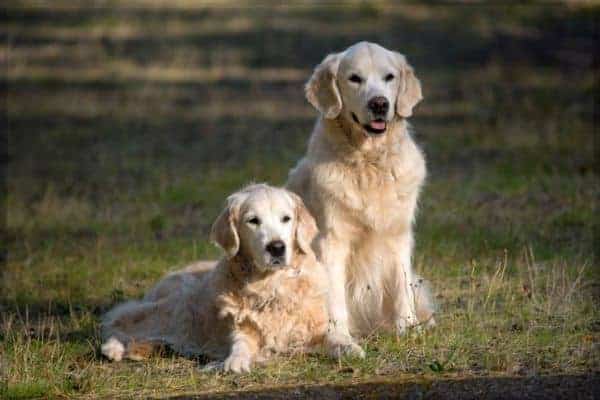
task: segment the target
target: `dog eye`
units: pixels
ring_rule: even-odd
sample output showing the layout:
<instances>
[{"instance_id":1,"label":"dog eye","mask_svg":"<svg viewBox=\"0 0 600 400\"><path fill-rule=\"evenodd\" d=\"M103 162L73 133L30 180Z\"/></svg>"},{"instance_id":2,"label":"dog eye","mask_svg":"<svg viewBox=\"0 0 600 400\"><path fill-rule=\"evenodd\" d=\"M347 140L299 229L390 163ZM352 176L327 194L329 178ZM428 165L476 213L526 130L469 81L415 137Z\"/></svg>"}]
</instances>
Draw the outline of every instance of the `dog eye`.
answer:
<instances>
[{"instance_id":1,"label":"dog eye","mask_svg":"<svg viewBox=\"0 0 600 400\"><path fill-rule=\"evenodd\" d=\"M260 219L258 217L254 217L250 219L247 222L250 224L255 225L259 225L260 223Z\"/></svg>"},{"instance_id":2,"label":"dog eye","mask_svg":"<svg viewBox=\"0 0 600 400\"><path fill-rule=\"evenodd\" d=\"M394 75L390 73L391 74L387 74L384 79L387 82L389 82L393 80L394 79Z\"/></svg>"},{"instance_id":3,"label":"dog eye","mask_svg":"<svg viewBox=\"0 0 600 400\"><path fill-rule=\"evenodd\" d=\"M286 217L285 215L282 219L282 222L285 223L289 222L291 219L291 217L286 215Z\"/></svg>"},{"instance_id":4,"label":"dog eye","mask_svg":"<svg viewBox=\"0 0 600 400\"><path fill-rule=\"evenodd\" d=\"M349 81L356 83L360 83L362 82L362 78L356 74L352 74L349 78Z\"/></svg>"}]
</instances>

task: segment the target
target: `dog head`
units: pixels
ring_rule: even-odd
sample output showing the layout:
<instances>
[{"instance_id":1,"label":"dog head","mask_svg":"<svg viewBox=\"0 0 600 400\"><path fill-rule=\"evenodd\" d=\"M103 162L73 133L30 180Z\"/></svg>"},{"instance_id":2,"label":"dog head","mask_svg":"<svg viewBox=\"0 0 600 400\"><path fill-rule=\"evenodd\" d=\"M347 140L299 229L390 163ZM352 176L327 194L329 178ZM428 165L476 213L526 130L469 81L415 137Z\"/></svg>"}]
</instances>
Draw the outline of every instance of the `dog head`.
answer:
<instances>
[{"instance_id":1,"label":"dog head","mask_svg":"<svg viewBox=\"0 0 600 400\"><path fill-rule=\"evenodd\" d=\"M328 55L316 68L306 85L305 90L308 101L328 119L334 119L340 116L361 128L366 136L373 137L381 136L386 133L389 123L397 116L404 118L411 116L413 107L422 99L421 86L412 69L402 54L388 50L376 44L367 42L359 42L342 52Z\"/></svg>"},{"instance_id":2,"label":"dog head","mask_svg":"<svg viewBox=\"0 0 600 400\"><path fill-rule=\"evenodd\" d=\"M229 258L240 256L250 261L260 271L274 270L293 265L296 252L307 254L312 252L311 243L317 233L317 227L315 221L306 208L300 197L284 189L276 188L263 184L256 184L247 187L228 197L225 208L212 226L211 239L219 245L226 253Z\"/></svg>"}]
</instances>

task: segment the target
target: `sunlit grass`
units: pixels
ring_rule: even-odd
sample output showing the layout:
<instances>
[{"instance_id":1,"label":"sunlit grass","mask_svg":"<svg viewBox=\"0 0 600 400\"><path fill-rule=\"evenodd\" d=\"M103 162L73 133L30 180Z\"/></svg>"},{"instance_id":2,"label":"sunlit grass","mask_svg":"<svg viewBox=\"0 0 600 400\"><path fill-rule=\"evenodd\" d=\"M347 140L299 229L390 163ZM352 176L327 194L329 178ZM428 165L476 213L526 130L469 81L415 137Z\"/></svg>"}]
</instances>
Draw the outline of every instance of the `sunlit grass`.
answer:
<instances>
[{"instance_id":1,"label":"sunlit grass","mask_svg":"<svg viewBox=\"0 0 600 400\"><path fill-rule=\"evenodd\" d=\"M504 256L489 264L473 262L461 275L436 273L433 280L441 307L436 328L420 334L413 332L404 337L375 334L362 341L368 354L365 360L345 359L339 362L320 356L280 357L242 377L202 372L197 362L175 356L155 357L146 362L113 364L101 359L97 352L99 344L97 317L89 308L99 293L112 302L138 296L165 267L155 268L151 257L130 256L145 266L130 268L108 282L96 280L93 292L71 293L76 304L61 309L58 303L47 317L44 313L30 317L25 300L17 313L5 314L1 328L3 373L9 397L27 397L35 394L96 396L114 394L158 395L164 393L248 389L297 383L310 384L343 382L385 377L430 378L453 376L505 376L553 373L582 373L598 367L598 330L593 301L587 294L589 266L568 267L559 263L540 263L525 248L522 259L512 262ZM192 259L190 254L162 249L163 258ZM129 276L136 286L123 286L122 276ZM72 288L80 283L74 278L63 283ZM83 261L78 266L83 269L94 269ZM60 292L50 296L60 302ZM77 297L87 301L78 304Z\"/></svg>"}]
</instances>

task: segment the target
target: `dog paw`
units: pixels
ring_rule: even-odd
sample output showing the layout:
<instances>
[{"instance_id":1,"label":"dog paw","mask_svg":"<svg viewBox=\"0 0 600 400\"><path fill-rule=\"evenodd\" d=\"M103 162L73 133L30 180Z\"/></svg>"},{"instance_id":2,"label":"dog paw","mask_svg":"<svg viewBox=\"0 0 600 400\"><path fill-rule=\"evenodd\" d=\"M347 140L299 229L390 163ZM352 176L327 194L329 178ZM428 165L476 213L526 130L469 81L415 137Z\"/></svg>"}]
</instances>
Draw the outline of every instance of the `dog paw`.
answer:
<instances>
[{"instance_id":1,"label":"dog paw","mask_svg":"<svg viewBox=\"0 0 600 400\"><path fill-rule=\"evenodd\" d=\"M347 335L343 335L330 335L327 339L328 352L331 356L339 359L346 356L361 358L365 358L365 353L363 349L353 340L351 336Z\"/></svg>"},{"instance_id":2,"label":"dog paw","mask_svg":"<svg viewBox=\"0 0 600 400\"><path fill-rule=\"evenodd\" d=\"M115 361L121 361L123 357L125 352L125 348L123 344L119 340L114 337L110 337L101 347L101 351L103 355L104 355L109 359Z\"/></svg>"},{"instance_id":3,"label":"dog paw","mask_svg":"<svg viewBox=\"0 0 600 400\"><path fill-rule=\"evenodd\" d=\"M251 360L249 356L245 355L236 354L232 354L225 360L223 368L224 372L243 373L251 372L250 371Z\"/></svg>"}]
</instances>

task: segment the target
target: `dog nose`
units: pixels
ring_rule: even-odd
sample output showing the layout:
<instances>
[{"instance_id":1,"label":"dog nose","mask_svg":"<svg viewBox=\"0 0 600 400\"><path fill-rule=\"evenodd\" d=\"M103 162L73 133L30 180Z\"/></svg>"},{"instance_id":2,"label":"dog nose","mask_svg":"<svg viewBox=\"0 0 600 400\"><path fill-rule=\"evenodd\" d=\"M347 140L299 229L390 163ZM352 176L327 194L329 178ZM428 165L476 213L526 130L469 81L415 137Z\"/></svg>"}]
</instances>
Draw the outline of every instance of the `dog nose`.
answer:
<instances>
[{"instance_id":1,"label":"dog nose","mask_svg":"<svg viewBox=\"0 0 600 400\"><path fill-rule=\"evenodd\" d=\"M368 107L374 114L379 115L386 115L389 109L389 103L387 99L385 97L381 96L376 96L369 100L368 105Z\"/></svg>"},{"instance_id":2,"label":"dog nose","mask_svg":"<svg viewBox=\"0 0 600 400\"><path fill-rule=\"evenodd\" d=\"M285 251L285 247L286 247L284 242L280 240L276 240L267 244L266 249L268 253L275 257L280 257L284 255Z\"/></svg>"}]
</instances>

